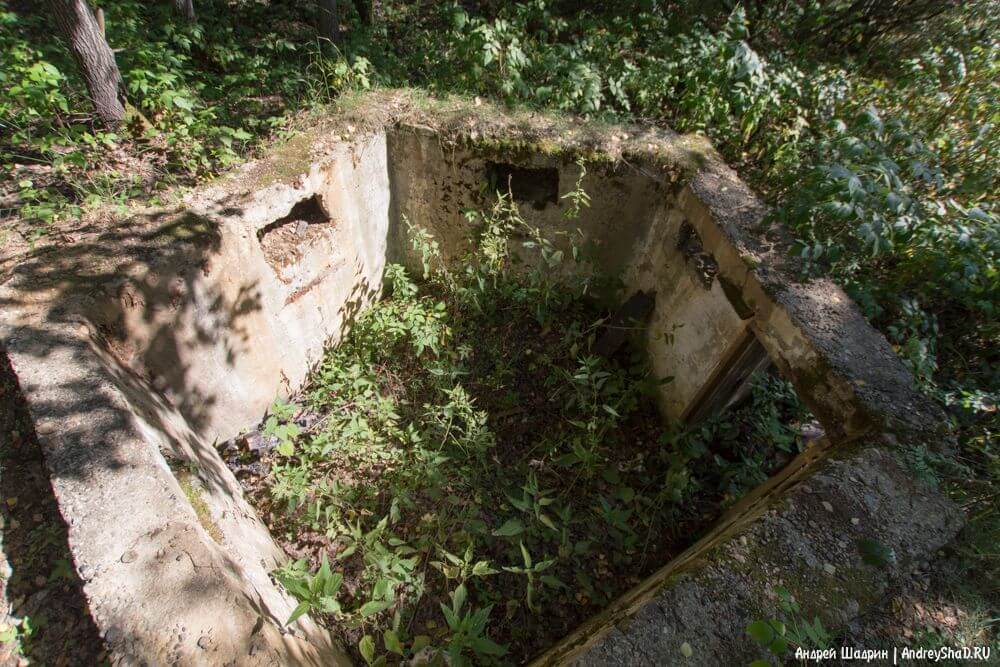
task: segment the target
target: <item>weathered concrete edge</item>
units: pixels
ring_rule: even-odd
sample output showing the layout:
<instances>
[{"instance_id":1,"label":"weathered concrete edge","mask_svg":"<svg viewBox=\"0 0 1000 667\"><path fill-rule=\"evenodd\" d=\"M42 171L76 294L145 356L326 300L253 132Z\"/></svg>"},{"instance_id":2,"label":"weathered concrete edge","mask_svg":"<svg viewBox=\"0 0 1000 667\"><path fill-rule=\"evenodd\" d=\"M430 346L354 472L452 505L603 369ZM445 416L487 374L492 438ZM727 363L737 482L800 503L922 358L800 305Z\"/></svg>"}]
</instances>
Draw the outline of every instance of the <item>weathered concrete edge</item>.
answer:
<instances>
[{"instance_id":1,"label":"weathered concrete edge","mask_svg":"<svg viewBox=\"0 0 1000 667\"><path fill-rule=\"evenodd\" d=\"M122 253L93 259L103 270L91 272L91 262L72 263L46 288L33 293L37 280L22 294L18 278L0 287L0 301L6 304L0 323L0 333L38 432L59 507L69 526L69 542L91 611L111 658L119 664L349 664L349 660L325 630L304 615L289 627L285 623L296 603L268 579L268 569L284 559L240 491L239 484L201 433L192 432L182 415L140 376L105 348L106 337L91 318L115 304L114 290L89 275L112 276L114 283L177 275L189 258L165 245L142 248L145 271L137 275ZM217 226L224 245L286 213L298 201L320 191L334 155L299 176L295 186L277 183L244 199L208 189L191 208ZM191 490L182 487L172 466L193 467L194 492L207 501L210 516L199 515L188 500ZM176 308L167 289L143 294L151 310ZM195 273L210 281L207 265ZM325 336L316 339L314 347L325 345ZM235 278L230 270L221 279ZM129 503L141 503L130 512Z\"/></svg>"},{"instance_id":2,"label":"weathered concrete edge","mask_svg":"<svg viewBox=\"0 0 1000 667\"><path fill-rule=\"evenodd\" d=\"M753 327L756 335L800 395L832 435L850 437L873 430L895 434L910 440L929 438L937 445L947 438L947 421L942 409L918 391L913 376L882 334L867 322L856 305L835 282L826 279L802 280L800 263L788 253L791 246L786 229L766 222L766 207L729 167L713 159L686 184L680 195L680 204L719 266L719 278L736 287L745 303L754 310Z\"/></svg>"},{"instance_id":3,"label":"weathered concrete edge","mask_svg":"<svg viewBox=\"0 0 1000 667\"><path fill-rule=\"evenodd\" d=\"M460 144L475 148L478 152L521 161L535 153L571 162L581 159L593 164L648 167L665 172L671 182L687 178L719 158L705 137L693 134L683 135L666 128L635 124L616 124L593 121L570 115L506 109L491 103L456 97L433 98L412 89L392 89L369 92L350 97L348 102L336 105L328 113L303 119L298 126L298 134L269 148L264 157L245 164L220 178L211 187L213 197L242 196L278 185L301 186L301 175L309 173L312 164L323 160L329 145L339 142L357 142L359 138L397 128L434 135L444 144Z\"/></svg>"},{"instance_id":4,"label":"weathered concrete edge","mask_svg":"<svg viewBox=\"0 0 1000 667\"><path fill-rule=\"evenodd\" d=\"M93 332L86 321L43 321L31 309L20 312L17 326L5 321L0 327L6 352L23 389L60 511L69 528L69 544L95 622L114 664L203 664L207 662L234 662L251 665L321 665L345 663L328 636L308 619L298 628L285 628L277 615L289 612L271 607L264 596L247 584L242 567L211 539L159 451L170 446L142 422L94 345ZM117 505L119 497L149 497L152 490L157 504L154 512L138 511L118 516L112 521L94 521L87 518ZM18 327L32 331L30 335L19 334ZM39 351L44 350L44 363L39 363Z\"/></svg>"},{"instance_id":5,"label":"weathered concrete edge","mask_svg":"<svg viewBox=\"0 0 1000 667\"><path fill-rule=\"evenodd\" d=\"M915 479L896 451L883 441L863 439L845 448L807 451L787 471L736 506L709 535L536 660L533 665L668 664L672 662L700 665L734 664L768 656L746 633L746 627L755 620L775 618L787 621L820 618L828 630L839 631L879 601L892 581L948 543L963 525L960 511L933 488ZM864 564L858 542L871 538L893 551L897 558L883 567ZM775 588L780 586L791 590L802 610L794 619L780 610ZM682 644L692 647L692 657L684 659Z\"/></svg>"}]
</instances>

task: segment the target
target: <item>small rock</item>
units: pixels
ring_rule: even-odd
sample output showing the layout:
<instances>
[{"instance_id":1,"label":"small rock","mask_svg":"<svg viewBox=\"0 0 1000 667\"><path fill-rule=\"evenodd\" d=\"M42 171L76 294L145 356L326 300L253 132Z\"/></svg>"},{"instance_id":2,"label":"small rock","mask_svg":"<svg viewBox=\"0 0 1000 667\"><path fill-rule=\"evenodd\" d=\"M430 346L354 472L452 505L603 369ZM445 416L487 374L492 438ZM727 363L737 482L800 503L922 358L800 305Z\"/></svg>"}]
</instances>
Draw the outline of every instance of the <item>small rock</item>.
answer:
<instances>
[{"instance_id":1,"label":"small rock","mask_svg":"<svg viewBox=\"0 0 1000 667\"><path fill-rule=\"evenodd\" d=\"M268 452L275 448L279 443L278 438L274 437L263 437L260 433L255 431L246 437L247 446L249 450L258 453Z\"/></svg>"},{"instance_id":2,"label":"small rock","mask_svg":"<svg viewBox=\"0 0 1000 667\"><path fill-rule=\"evenodd\" d=\"M800 435L807 443L816 440L825 435L825 432L821 425L816 422L810 422L806 424L803 424L800 430Z\"/></svg>"},{"instance_id":3,"label":"small rock","mask_svg":"<svg viewBox=\"0 0 1000 667\"><path fill-rule=\"evenodd\" d=\"M850 520L852 525L856 526L860 524L860 519L855 517Z\"/></svg>"},{"instance_id":4,"label":"small rock","mask_svg":"<svg viewBox=\"0 0 1000 667\"><path fill-rule=\"evenodd\" d=\"M134 549L129 549L123 553L120 559L122 563L127 564L133 562L137 559L138 555Z\"/></svg>"},{"instance_id":5,"label":"small rock","mask_svg":"<svg viewBox=\"0 0 1000 667\"><path fill-rule=\"evenodd\" d=\"M688 642L683 642L680 647L680 651L682 655L686 658L690 658L693 654L693 650L691 646Z\"/></svg>"},{"instance_id":6,"label":"small rock","mask_svg":"<svg viewBox=\"0 0 1000 667\"><path fill-rule=\"evenodd\" d=\"M822 504L825 510L829 512L833 512L833 507L831 503L827 501L823 501Z\"/></svg>"},{"instance_id":7,"label":"small rock","mask_svg":"<svg viewBox=\"0 0 1000 667\"><path fill-rule=\"evenodd\" d=\"M824 563L823 568L826 573L832 575L836 574L836 567L829 563Z\"/></svg>"},{"instance_id":8,"label":"small rock","mask_svg":"<svg viewBox=\"0 0 1000 667\"><path fill-rule=\"evenodd\" d=\"M201 649L206 650L212 650L216 644L210 635L203 635L198 639L197 644Z\"/></svg>"},{"instance_id":9,"label":"small rock","mask_svg":"<svg viewBox=\"0 0 1000 667\"><path fill-rule=\"evenodd\" d=\"M320 420L320 416L312 412L305 412L296 419L296 423L303 429L308 429L317 422Z\"/></svg>"},{"instance_id":10,"label":"small rock","mask_svg":"<svg viewBox=\"0 0 1000 667\"><path fill-rule=\"evenodd\" d=\"M297 224L295 231L297 236L303 236L308 229L309 223L303 220L299 220Z\"/></svg>"},{"instance_id":11,"label":"small rock","mask_svg":"<svg viewBox=\"0 0 1000 667\"><path fill-rule=\"evenodd\" d=\"M245 467L246 472L254 476L260 477L264 477L268 475L270 466L267 464L260 462L254 462Z\"/></svg>"}]
</instances>

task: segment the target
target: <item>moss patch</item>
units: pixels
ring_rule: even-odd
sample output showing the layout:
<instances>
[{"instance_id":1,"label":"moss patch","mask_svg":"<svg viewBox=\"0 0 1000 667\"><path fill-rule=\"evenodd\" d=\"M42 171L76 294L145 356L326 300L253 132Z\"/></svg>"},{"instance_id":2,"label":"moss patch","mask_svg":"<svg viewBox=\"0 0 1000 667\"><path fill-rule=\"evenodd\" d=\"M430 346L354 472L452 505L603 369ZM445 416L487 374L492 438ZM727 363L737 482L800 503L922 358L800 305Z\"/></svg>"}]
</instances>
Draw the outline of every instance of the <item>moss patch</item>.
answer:
<instances>
[{"instance_id":1,"label":"moss patch","mask_svg":"<svg viewBox=\"0 0 1000 667\"><path fill-rule=\"evenodd\" d=\"M195 479L193 474L187 471L183 471L178 476L178 481L185 495L192 507L201 525L217 544L222 544L223 540L222 532L212 519L210 509L202 494L202 490Z\"/></svg>"}]
</instances>

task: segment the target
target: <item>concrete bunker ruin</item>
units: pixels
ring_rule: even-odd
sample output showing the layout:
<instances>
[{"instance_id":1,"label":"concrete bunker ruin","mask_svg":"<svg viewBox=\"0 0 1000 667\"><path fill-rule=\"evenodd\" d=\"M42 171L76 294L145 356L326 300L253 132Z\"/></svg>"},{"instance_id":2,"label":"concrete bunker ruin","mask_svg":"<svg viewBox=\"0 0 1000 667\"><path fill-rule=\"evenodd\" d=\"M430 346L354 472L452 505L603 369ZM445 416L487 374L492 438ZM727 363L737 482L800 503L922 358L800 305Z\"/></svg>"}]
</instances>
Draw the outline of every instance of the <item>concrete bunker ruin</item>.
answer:
<instances>
[{"instance_id":1,"label":"concrete bunker ruin","mask_svg":"<svg viewBox=\"0 0 1000 667\"><path fill-rule=\"evenodd\" d=\"M575 185L584 158L591 204L574 223L594 250L594 269L622 281L622 301L639 291L657 294L648 329L672 334L648 337L646 347L655 372L675 377L658 396L665 416L694 421L726 407L754 369L773 362L824 426L825 435L779 474L741 500L704 538L537 659L540 664L662 664L680 657L682 643L694 648L692 664L721 664L758 655L744 627L776 607L773 583L779 581L835 631L878 602L889 578L945 545L960 526L959 512L937 492L915 480L898 452L917 442L941 444L944 417L917 391L905 366L838 287L826 280L802 281L781 226L765 222L765 207L701 139L648 128L602 126L564 118L511 114L463 102L430 102L402 92L365 97L213 186L192 193L178 210L145 212L66 248L29 257L0 288L4 310L0 332L42 448L92 614L112 657L125 663L340 664L349 660L325 630L306 617L283 626L295 603L267 576L284 558L213 446L256 424L276 396L294 392L326 345L344 336L353 318L379 295L385 262L412 263L403 217L433 232L447 261L461 258L469 237L463 210L477 204L499 183L508 183L527 221L543 230L565 229L561 196ZM864 564L855 544L875 537L899 555L885 570Z\"/></svg>"}]
</instances>

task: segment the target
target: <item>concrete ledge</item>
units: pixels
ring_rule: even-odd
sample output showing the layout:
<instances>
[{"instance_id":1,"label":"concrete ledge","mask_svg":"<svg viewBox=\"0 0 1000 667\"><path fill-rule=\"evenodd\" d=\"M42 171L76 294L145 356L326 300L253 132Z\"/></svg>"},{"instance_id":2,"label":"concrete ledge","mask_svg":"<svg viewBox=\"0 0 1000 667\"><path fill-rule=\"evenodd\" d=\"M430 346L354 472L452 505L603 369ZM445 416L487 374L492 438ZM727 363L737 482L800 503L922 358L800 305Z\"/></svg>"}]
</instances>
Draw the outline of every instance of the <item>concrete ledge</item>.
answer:
<instances>
[{"instance_id":1,"label":"concrete ledge","mask_svg":"<svg viewBox=\"0 0 1000 667\"><path fill-rule=\"evenodd\" d=\"M247 541L216 544L204 517L197 516L162 454L182 450L166 421L156 427L144 420L127 398L111 368L103 364L87 324L70 321L40 325L5 336L7 352L25 392L61 512L68 525L71 551L95 620L111 656L120 664L201 664L237 660L242 664L330 664L339 658L326 633L307 620L291 633L281 628L292 606L269 582L262 556L278 556L266 531L243 500L235 480L222 465L211 472L218 477L215 498L221 498L223 488L233 492L226 498L230 522L237 525L229 536ZM249 548L255 549L257 560L245 556ZM204 447L194 439L187 446Z\"/></svg>"},{"instance_id":2,"label":"concrete ledge","mask_svg":"<svg viewBox=\"0 0 1000 667\"><path fill-rule=\"evenodd\" d=\"M768 655L746 635L746 626L758 619L783 618L774 589L780 585L792 591L801 606L801 617L810 621L817 615L829 631L841 629L879 601L892 580L928 558L953 538L963 523L960 512L937 491L916 480L894 452L876 440L853 443L849 452L834 450L827 441L801 456L786 472L738 504L709 535L539 658L533 665L572 664L586 665L745 664ZM865 564L857 543L870 538L895 551L896 560L883 568ZM694 654L685 660L680 649L687 642Z\"/></svg>"},{"instance_id":3,"label":"concrete ledge","mask_svg":"<svg viewBox=\"0 0 1000 667\"><path fill-rule=\"evenodd\" d=\"M931 440L937 446L946 435L945 413L917 390L912 375L882 336L866 321L850 298L836 284L824 279L802 281L800 264L789 254L791 243L783 228L765 225L765 206L729 168L715 161L690 180L680 195L681 207L718 263L720 276L737 286L745 302L754 310L753 328L759 339L830 434L849 438L874 429Z\"/></svg>"}]
</instances>

